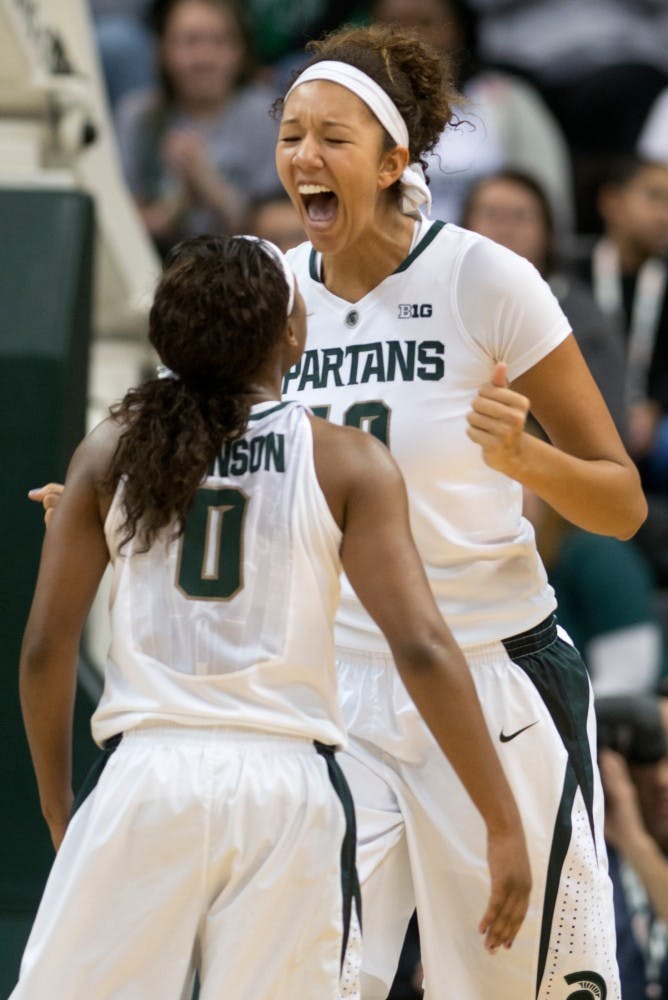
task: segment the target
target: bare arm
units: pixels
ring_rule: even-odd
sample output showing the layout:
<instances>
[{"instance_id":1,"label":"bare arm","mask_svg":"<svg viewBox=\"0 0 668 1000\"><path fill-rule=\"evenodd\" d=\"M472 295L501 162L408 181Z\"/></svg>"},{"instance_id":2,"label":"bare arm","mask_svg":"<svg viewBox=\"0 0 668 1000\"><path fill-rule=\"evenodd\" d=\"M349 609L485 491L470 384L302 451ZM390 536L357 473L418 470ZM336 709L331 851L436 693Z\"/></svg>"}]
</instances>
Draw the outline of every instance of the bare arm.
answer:
<instances>
[{"instance_id":1,"label":"bare arm","mask_svg":"<svg viewBox=\"0 0 668 1000\"><path fill-rule=\"evenodd\" d=\"M599 761L606 799L605 831L607 840L635 871L643 884L655 914L662 920L668 923L668 862L656 841L648 831L643 821L636 793L625 760L618 754L608 749L601 749L599 756Z\"/></svg>"},{"instance_id":2,"label":"bare arm","mask_svg":"<svg viewBox=\"0 0 668 1000\"><path fill-rule=\"evenodd\" d=\"M101 506L96 483L109 455L112 444L110 427L102 425L79 446L71 461L64 492L45 535L36 587L21 649L19 676L21 706L39 791L40 803L56 849L63 836L72 804L71 773L71 733L79 644L84 624L98 585L108 561L108 555L103 528L104 510Z\"/></svg>"},{"instance_id":3,"label":"bare arm","mask_svg":"<svg viewBox=\"0 0 668 1000\"><path fill-rule=\"evenodd\" d=\"M512 389L507 387L504 364L496 365L489 383L481 387L470 412L468 435L482 447L486 463L528 487L573 524L590 531L625 539L633 536L647 515L647 507L636 468L624 448L605 404L572 335L513 384ZM544 429L551 443L538 440L523 430L529 408Z\"/></svg>"},{"instance_id":4,"label":"bare arm","mask_svg":"<svg viewBox=\"0 0 668 1000\"><path fill-rule=\"evenodd\" d=\"M318 465L318 474L334 515L343 526L342 560L345 571L359 598L387 638L401 676L412 699L484 819L488 830L488 853L493 891L480 927L489 949L512 943L526 911L531 880L523 832L517 807L489 734L466 661L437 607L411 534L406 491L401 474L387 449L366 433L333 428L338 435L346 434L346 443L339 453L329 451L328 460ZM343 505L334 482L343 475L347 483Z\"/></svg>"}]
</instances>

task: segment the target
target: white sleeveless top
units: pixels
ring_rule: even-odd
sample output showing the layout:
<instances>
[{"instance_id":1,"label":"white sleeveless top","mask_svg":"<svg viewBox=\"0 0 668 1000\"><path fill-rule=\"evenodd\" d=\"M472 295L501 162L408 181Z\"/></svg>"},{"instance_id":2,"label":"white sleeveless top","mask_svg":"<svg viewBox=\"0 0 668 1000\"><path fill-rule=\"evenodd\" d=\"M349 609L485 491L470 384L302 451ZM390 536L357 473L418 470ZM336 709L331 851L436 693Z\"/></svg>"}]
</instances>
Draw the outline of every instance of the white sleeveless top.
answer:
<instances>
[{"instance_id":1,"label":"white sleeveless top","mask_svg":"<svg viewBox=\"0 0 668 1000\"><path fill-rule=\"evenodd\" d=\"M141 553L135 539L119 551L123 518L123 483L119 484L104 527L113 567L111 602L111 643L106 666L104 692L92 721L93 736L98 743L131 727L170 723L192 726L228 726L315 739L328 744L344 745L345 733L337 696L333 640L333 621L339 595L340 534L315 475L311 422L300 404L271 402L254 406L245 436L222 448L188 515L184 535L173 541L165 529L147 552Z\"/></svg>"},{"instance_id":2,"label":"white sleeveless top","mask_svg":"<svg viewBox=\"0 0 668 1000\"><path fill-rule=\"evenodd\" d=\"M549 287L529 262L487 239L452 225L425 221L417 225L415 245L402 265L355 304L331 294L320 279L320 257L307 242L287 253L310 315L307 350L284 380L284 398L297 399L334 422L362 427L387 442L405 477L409 493L412 530L439 607L461 645L469 646L504 638L535 626L555 608L555 599L536 549L532 526L522 515L522 486L484 464L481 448L468 438L466 416L479 386L489 380L496 361L506 361L510 382L550 353L570 333L570 326ZM344 578L336 629L337 646L350 650L387 652L386 641Z\"/></svg>"}]
</instances>

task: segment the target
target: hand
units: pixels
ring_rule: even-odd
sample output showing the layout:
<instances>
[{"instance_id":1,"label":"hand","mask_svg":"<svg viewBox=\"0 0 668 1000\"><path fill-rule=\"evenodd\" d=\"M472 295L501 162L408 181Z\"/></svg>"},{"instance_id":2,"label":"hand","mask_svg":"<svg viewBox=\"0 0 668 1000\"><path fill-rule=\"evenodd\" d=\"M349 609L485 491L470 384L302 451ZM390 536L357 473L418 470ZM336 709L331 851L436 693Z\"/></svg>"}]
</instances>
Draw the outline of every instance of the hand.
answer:
<instances>
[{"instance_id":1,"label":"hand","mask_svg":"<svg viewBox=\"0 0 668 1000\"><path fill-rule=\"evenodd\" d=\"M489 833L487 850L489 871L491 879L491 891L486 911L479 925L479 932L485 935L485 948L493 954L501 945L509 949L517 934L528 909L531 886L531 873L524 835L518 819L517 827L512 831L501 834Z\"/></svg>"},{"instance_id":2,"label":"hand","mask_svg":"<svg viewBox=\"0 0 668 1000\"><path fill-rule=\"evenodd\" d=\"M599 752L599 766L605 794L605 837L609 844L617 850L623 853L633 839L647 832L642 818L635 788L631 779L626 762L620 754L604 747Z\"/></svg>"},{"instance_id":3,"label":"hand","mask_svg":"<svg viewBox=\"0 0 668 1000\"><path fill-rule=\"evenodd\" d=\"M28 493L28 497L35 502L41 502L45 511L44 518L45 523L47 526L54 509L58 504L64 488L63 484L55 483L49 483L39 488L31 489Z\"/></svg>"},{"instance_id":4,"label":"hand","mask_svg":"<svg viewBox=\"0 0 668 1000\"><path fill-rule=\"evenodd\" d=\"M480 387L467 416L468 425L467 436L482 447L484 461L492 468L512 476L512 471L522 453L525 426L529 408L528 398L508 388L506 363L500 362L495 365L490 382Z\"/></svg>"},{"instance_id":5,"label":"hand","mask_svg":"<svg viewBox=\"0 0 668 1000\"><path fill-rule=\"evenodd\" d=\"M162 150L165 161L170 170L188 184L193 184L205 173L209 170L206 147L202 138L195 133L176 129L172 129L167 133L163 145Z\"/></svg>"},{"instance_id":6,"label":"hand","mask_svg":"<svg viewBox=\"0 0 668 1000\"><path fill-rule=\"evenodd\" d=\"M629 406L628 419L628 440L630 453L636 458L642 458L649 454L653 444L657 426L661 413L659 405L651 400L646 401Z\"/></svg>"}]
</instances>

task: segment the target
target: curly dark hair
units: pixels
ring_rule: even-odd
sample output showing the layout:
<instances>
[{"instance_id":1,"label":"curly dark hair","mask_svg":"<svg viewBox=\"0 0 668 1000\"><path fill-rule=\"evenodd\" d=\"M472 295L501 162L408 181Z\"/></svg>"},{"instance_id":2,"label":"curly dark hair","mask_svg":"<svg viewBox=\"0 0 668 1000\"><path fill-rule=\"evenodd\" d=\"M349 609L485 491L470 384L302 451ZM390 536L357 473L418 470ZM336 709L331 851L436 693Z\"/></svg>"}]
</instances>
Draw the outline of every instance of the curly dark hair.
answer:
<instances>
[{"instance_id":1,"label":"curly dark hair","mask_svg":"<svg viewBox=\"0 0 668 1000\"><path fill-rule=\"evenodd\" d=\"M295 74L295 79L307 67L324 60L333 60L350 64L368 75L389 95L403 117L409 133L409 150L411 161L420 161L426 168L426 157L435 147L443 131L453 118L455 105L461 100L453 81L452 67L444 57L420 39L415 32L388 25L377 24L365 27L344 26L321 39L309 42L306 48L313 55ZM274 104L274 115L282 114L284 98ZM386 133L385 143L388 150L397 143Z\"/></svg>"},{"instance_id":2,"label":"curly dark hair","mask_svg":"<svg viewBox=\"0 0 668 1000\"><path fill-rule=\"evenodd\" d=\"M179 243L167 256L149 316L149 340L174 377L154 378L129 391L121 402L111 408L112 417L124 426L106 477L105 488L113 493L121 476L125 479L123 500L125 513L123 545L136 535L147 549L159 531L176 520L176 537L183 531L185 517L197 490L224 441L239 437L246 429L251 404L247 392L249 381L259 372L285 327L289 291L279 263L256 241L241 237L201 236Z\"/></svg>"}]
</instances>

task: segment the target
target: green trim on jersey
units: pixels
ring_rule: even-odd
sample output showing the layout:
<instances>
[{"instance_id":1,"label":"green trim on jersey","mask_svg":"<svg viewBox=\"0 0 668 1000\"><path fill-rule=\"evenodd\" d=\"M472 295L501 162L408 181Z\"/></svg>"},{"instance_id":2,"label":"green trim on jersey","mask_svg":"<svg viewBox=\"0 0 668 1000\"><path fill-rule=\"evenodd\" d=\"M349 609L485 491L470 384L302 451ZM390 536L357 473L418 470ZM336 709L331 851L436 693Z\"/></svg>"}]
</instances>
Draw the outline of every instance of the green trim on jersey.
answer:
<instances>
[{"instance_id":1,"label":"green trim on jersey","mask_svg":"<svg viewBox=\"0 0 668 1000\"><path fill-rule=\"evenodd\" d=\"M421 253L428 247L445 225L445 222L438 220L433 222L429 230L403 262L396 269L393 273L396 274L406 270Z\"/></svg>"},{"instance_id":2,"label":"green trim on jersey","mask_svg":"<svg viewBox=\"0 0 668 1000\"><path fill-rule=\"evenodd\" d=\"M289 405L290 401L286 400L285 401L279 402L274 406L255 414L251 413L249 416L249 421L256 421L262 419L267 416L275 413Z\"/></svg>"},{"instance_id":3,"label":"green trim on jersey","mask_svg":"<svg viewBox=\"0 0 668 1000\"><path fill-rule=\"evenodd\" d=\"M446 223L437 219L431 224L430 228L425 235L399 266L391 273L396 274L406 270L421 253L426 249L439 233ZM312 246L309 257L309 273L311 278L315 281L322 283L321 277L318 271L317 260L317 252Z\"/></svg>"}]
</instances>

